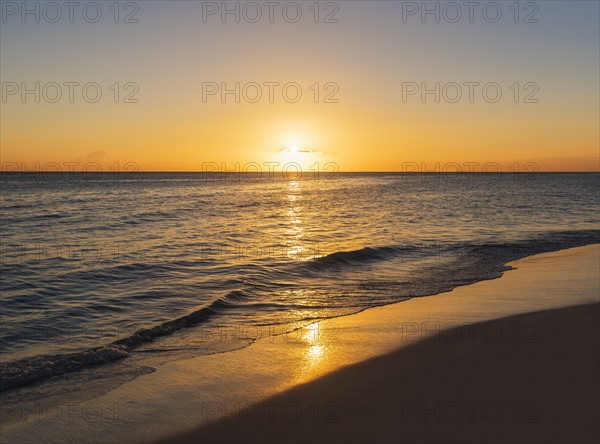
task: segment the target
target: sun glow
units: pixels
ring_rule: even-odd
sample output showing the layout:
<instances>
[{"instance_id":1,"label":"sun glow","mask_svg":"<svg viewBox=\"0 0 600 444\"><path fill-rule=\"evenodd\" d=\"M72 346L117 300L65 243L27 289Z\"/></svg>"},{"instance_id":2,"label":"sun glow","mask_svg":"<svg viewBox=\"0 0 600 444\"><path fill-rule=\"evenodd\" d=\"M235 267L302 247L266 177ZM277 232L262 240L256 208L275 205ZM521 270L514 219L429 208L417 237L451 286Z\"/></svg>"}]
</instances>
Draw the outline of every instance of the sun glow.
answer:
<instances>
[{"instance_id":1,"label":"sun glow","mask_svg":"<svg viewBox=\"0 0 600 444\"><path fill-rule=\"evenodd\" d=\"M319 161L319 156L320 152L315 151L305 145L298 143L294 143L286 146L278 152L276 161L281 163L282 168L288 167L293 169L299 168L302 171L309 171L311 166L312 166ZM295 163L295 168L291 167Z\"/></svg>"}]
</instances>

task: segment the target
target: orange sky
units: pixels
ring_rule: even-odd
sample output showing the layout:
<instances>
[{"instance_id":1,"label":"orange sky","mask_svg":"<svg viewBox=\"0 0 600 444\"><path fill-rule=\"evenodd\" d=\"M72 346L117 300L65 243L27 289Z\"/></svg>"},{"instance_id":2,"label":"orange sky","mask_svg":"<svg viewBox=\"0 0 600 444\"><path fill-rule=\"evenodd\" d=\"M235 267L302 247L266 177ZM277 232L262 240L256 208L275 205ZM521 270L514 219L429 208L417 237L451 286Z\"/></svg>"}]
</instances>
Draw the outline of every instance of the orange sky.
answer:
<instances>
[{"instance_id":1,"label":"orange sky","mask_svg":"<svg viewBox=\"0 0 600 444\"><path fill-rule=\"evenodd\" d=\"M316 23L308 18L297 23L223 23L219 20L202 22L201 2L180 3L175 7L159 2L145 2L136 25L105 21L95 24L74 22L73 26L12 22L2 26L2 72L1 159L4 170L41 168L50 163L68 169L65 163L97 164L104 168L131 163L144 171L201 171L209 164L225 164L227 169L268 162L297 163L304 169L333 163L341 171L406 171L424 163L427 171L457 163L467 172L469 162L479 163L475 171L492 162L506 170L533 164L541 171L599 171L598 4L584 1L576 9L560 2L544 2L537 24L515 23L508 19L492 24L480 19L474 23L403 23L399 2L350 2L341 4L337 23ZM103 93L96 104L86 99L80 86L94 81ZM492 83L499 86L503 96L494 104L482 93L482 86ZM422 87L432 89L440 82L438 103L433 93L422 97ZM23 87L33 89L39 81L39 104L34 93L22 96ZM72 103L68 100L68 82L77 82ZM222 87L233 89L239 83L239 94L220 95ZM480 84L469 101L467 82ZM58 84L63 97L55 103L50 103L57 90L51 85ZM462 98L453 103L456 90L451 85L461 86ZM126 103L131 92L137 103ZM298 87L303 95L295 101Z\"/></svg>"}]
</instances>

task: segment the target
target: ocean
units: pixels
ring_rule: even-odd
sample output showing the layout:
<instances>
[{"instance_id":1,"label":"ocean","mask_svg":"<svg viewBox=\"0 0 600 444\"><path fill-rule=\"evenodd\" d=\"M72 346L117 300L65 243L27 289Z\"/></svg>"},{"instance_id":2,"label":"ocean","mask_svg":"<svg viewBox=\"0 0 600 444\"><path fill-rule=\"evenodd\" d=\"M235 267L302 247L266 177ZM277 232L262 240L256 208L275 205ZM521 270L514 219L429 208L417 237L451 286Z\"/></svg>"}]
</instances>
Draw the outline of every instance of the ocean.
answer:
<instances>
[{"instance_id":1,"label":"ocean","mask_svg":"<svg viewBox=\"0 0 600 444\"><path fill-rule=\"evenodd\" d=\"M448 291L458 286L501 276L506 262L539 253L600 242L600 174L540 173L469 174L335 173L329 175L296 177L201 173L2 173L0 177L2 207L0 241L1 266L0 299L0 390L5 393L46 381L71 381L72 390L103 378L118 383L149 371L164 362L239 349L266 335L290 334L302 327L320 320L351 314L373 307Z\"/></svg>"}]
</instances>

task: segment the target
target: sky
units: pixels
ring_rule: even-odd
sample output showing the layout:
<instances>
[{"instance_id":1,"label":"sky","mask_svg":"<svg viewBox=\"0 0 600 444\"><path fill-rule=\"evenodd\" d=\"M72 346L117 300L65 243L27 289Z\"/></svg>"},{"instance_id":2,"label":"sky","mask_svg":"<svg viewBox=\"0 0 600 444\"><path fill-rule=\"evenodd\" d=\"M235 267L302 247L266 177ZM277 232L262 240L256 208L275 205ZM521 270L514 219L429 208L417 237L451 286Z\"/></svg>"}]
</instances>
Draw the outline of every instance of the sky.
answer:
<instances>
[{"instance_id":1,"label":"sky","mask_svg":"<svg viewBox=\"0 0 600 444\"><path fill-rule=\"evenodd\" d=\"M350 171L480 170L599 171L600 1L475 2L472 10L462 2L339 1L335 2L175 2L153 1L125 2L79 2L71 12L62 2L3 2L0 36L2 95L0 126L2 170L31 169L134 168L141 171L178 171L280 169L295 163L306 169Z\"/></svg>"}]
</instances>

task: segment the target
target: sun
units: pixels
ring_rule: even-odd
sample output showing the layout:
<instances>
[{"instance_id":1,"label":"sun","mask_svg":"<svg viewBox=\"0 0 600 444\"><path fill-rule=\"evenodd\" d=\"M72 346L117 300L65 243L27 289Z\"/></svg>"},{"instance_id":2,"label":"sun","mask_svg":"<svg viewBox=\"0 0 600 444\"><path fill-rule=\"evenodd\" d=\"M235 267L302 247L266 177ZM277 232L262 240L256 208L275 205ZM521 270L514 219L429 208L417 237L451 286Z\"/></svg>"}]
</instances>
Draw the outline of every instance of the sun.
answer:
<instances>
[{"instance_id":1,"label":"sun","mask_svg":"<svg viewBox=\"0 0 600 444\"><path fill-rule=\"evenodd\" d=\"M309 144L306 138L298 136L288 136L280 137L278 146L272 151L268 161L274 162L276 170L283 171L296 171L305 172L318 171L319 169L316 164L321 161L322 154L320 150L316 150L312 144Z\"/></svg>"},{"instance_id":2,"label":"sun","mask_svg":"<svg viewBox=\"0 0 600 444\"><path fill-rule=\"evenodd\" d=\"M287 163L304 163L311 158L313 154L312 150L309 149L296 144L292 144L284 148L279 152L279 156L281 160Z\"/></svg>"}]
</instances>

